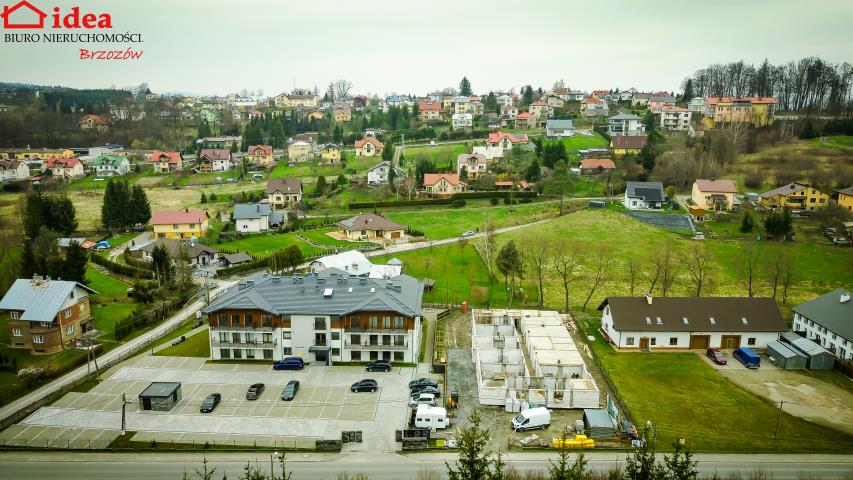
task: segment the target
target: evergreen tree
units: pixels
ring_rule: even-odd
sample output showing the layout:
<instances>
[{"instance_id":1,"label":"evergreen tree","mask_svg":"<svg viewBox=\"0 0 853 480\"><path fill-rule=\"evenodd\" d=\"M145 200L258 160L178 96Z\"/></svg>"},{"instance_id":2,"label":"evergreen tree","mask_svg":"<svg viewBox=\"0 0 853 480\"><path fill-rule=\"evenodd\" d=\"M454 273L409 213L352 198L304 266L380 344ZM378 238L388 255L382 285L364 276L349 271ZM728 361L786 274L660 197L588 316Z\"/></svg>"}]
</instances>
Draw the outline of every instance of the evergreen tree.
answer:
<instances>
[{"instance_id":1,"label":"evergreen tree","mask_svg":"<svg viewBox=\"0 0 853 480\"><path fill-rule=\"evenodd\" d=\"M690 102L690 100L696 96L694 91L692 78L688 78L685 82L682 97L682 102Z\"/></svg>"},{"instance_id":2,"label":"evergreen tree","mask_svg":"<svg viewBox=\"0 0 853 480\"><path fill-rule=\"evenodd\" d=\"M33 248L33 242L29 240L24 240L22 247L22 251L20 259L20 269L22 278L31 278L35 274L45 272L37 272L37 265L35 255Z\"/></svg>"},{"instance_id":3,"label":"evergreen tree","mask_svg":"<svg viewBox=\"0 0 853 480\"><path fill-rule=\"evenodd\" d=\"M201 194L200 201L201 204L206 204L208 200L206 195L203 191Z\"/></svg>"},{"instance_id":4,"label":"evergreen tree","mask_svg":"<svg viewBox=\"0 0 853 480\"><path fill-rule=\"evenodd\" d=\"M153 249L151 254L152 258L152 266L160 282L161 286L166 286L171 284L173 278L174 270L169 253L163 245L159 245Z\"/></svg>"},{"instance_id":5,"label":"evergreen tree","mask_svg":"<svg viewBox=\"0 0 853 480\"><path fill-rule=\"evenodd\" d=\"M133 215L133 220L132 225L143 225L148 223L151 217L151 207L146 193L142 187L138 185L134 185L131 194L130 204ZM213 195L210 196L213 200Z\"/></svg>"},{"instance_id":6,"label":"evergreen tree","mask_svg":"<svg viewBox=\"0 0 853 480\"><path fill-rule=\"evenodd\" d=\"M799 134L799 139L812 139L817 137L818 133L813 124L810 118L805 121L805 122Z\"/></svg>"},{"instance_id":7,"label":"evergreen tree","mask_svg":"<svg viewBox=\"0 0 853 480\"><path fill-rule=\"evenodd\" d=\"M679 442L674 442L674 452L672 456L664 456L664 464L666 469L667 479L672 480L696 480L698 477L697 461L693 460L692 454L689 449L684 447Z\"/></svg>"},{"instance_id":8,"label":"evergreen tree","mask_svg":"<svg viewBox=\"0 0 853 480\"><path fill-rule=\"evenodd\" d=\"M445 462L448 480L493 480L504 478L503 461L492 462L492 453L486 448L490 436L489 431L480 428L480 417L475 410L469 418L470 426L462 430L459 443L459 458L453 466Z\"/></svg>"},{"instance_id":9,"label":"evergreen tree","mask_svg":"<svg viewBox=\"0 0 853 480\"><path fill-rule=\"evenodd\" d=\"M327 188L327 184L326 180L324 176L318 176L315 186L314 193L317 196L324 194Z\"/></svg>"},{"instance_id":10,"label":"evergreen tree","mask_svg":"<svg viewBox=\"0 0 853 480\"><path fill-rule=\"evenodd\" d=\"M203 120L199 126L198 131L198 138L202 139L211 136L211 130L209 125L207 121Z\"/></svg>"},{"instance_id":11,"label":"evergreen tree","mask_svg":"<svg viewBox=\"0 0 853 480\"><path fill-rule=\"evenodd\" d=\"M339 174L339 175L336 180L336 184L338 188L342 188L343 187L347 184L347 179L346 177L343 173Z\"/></svg>"},{"instance_id":12,"label":"evergreen tree","mask_svg":"<svg viewBox=\"0 0 853 480\"><path fill-rule=\"evenodd\" d=\"M29 239L35 239L41 227L45 224L45 220L43 216L44 208L44 195L39 191L34 191L26 196L26 204L24 209L23 224L25 236Z\"/></svg>"},{"instance_id":13,"label":"evergreen tree","mask_svg":"<svg viewBox=\"0 0 853 480\"><path fill-rule=\"evenodd\" d=\"M745 234L753 231L754 227L754 222L753 217L750 211L745 211L740 228L740 232Z\"/></svg>"},{"instance_id":14,"label":"evergreen tree","mask_svg":"<svg viewBox=\"0 0 853 480\"><path fill-rule=\"evenodd\" d=\"M625 476L626 480L666 480L666 472L663 466L657 464L655 458L655 448L649 445L648 434L647 430L643 436L643 440L640 448L636 449L633 454L629 455L626 459Z\"/></svg>"},{"instance_id":15,"label":"evergreen tree","mask_svg":"<svg viewBox=\"0 0 853 480\"><path fill-rule=\"evenodd\" d=\"M528 85L522 88L522 92L521 107L526 107L533 103L533 91L532 86Z\"/></svg>"},{"instance_id":16,"label":"evergreen tree","mask_svg":"<svg viewBox=\"0 0 853 480\"><path fill-rule=\"evenodd\" d=\"M498 269L505 278L505 283L508 288L510 284L510 278L514 287L514 278L521 271L521 256L513 240L511 240L501 248L495 263Z\"/></svg>"},{"instance_id":17,"label":"evergreen tree","mask_svg":"<svg viewBox=\"0 0 853 480\"><path fill-rule=\"evenodd\" d=\"M470 83L467 77L463 76L463 78L460 82L459 87L459 96L472 96L473 94L472 88Z\"/></svg>"},{"instance_id":18,"label":"evergreen tree","mask_svg":"<svg viewBox=\"0 0 853 480\"><path fill-rule=\"evenodd\" d=\"M86 283L85 274L88 258L88 252L82 248L77 242L72 242L66 249L62 275L63 280L75 281L84 284Z\"/></svg>"},{"instance_id":19,"label":"evergreen tree","mask_svg":"<svg viewBox=\"0 0 853 480\"><path fill-rule=\"evenodd\" d=\"M394 158L395 149L394 145L390 142L387 142L383 148L381 158L386 161L390 161Z\"/></svg>"},{"instance_id":20,"label":"evergreen tree","mask_svg":"<svg viewBox=\"0 0 853 480\"><path fill-rule=\"evenodd\" d=\"M535 157L525 172L525 179L530 182L535 182L539 180L541 176L541 168L537 159Z\"/></svg>"}]
</instances>

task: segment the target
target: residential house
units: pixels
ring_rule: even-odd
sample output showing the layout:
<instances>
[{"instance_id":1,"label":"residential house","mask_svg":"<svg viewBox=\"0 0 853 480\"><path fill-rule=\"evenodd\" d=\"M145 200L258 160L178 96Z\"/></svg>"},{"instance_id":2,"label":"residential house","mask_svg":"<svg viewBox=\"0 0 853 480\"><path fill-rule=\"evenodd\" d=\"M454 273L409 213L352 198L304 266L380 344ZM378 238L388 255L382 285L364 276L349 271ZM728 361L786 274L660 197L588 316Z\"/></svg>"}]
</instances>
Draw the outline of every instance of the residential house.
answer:
<instances>
[{"instance_id":1,"label":"residential house","mask_svg":"<svg viewBox=\"0 0 853 480\"><path fill-rule=\"evenodd\" d=\"M691 123L691 118L692 112L685 108L667 105L665 105L660 112L660 127L665 130L684 131L689 130Z\"/></svg>"},{"instance_id":2,"label":"residential house","mask_svg":"<svg viewBox=\"0 0 853 480\"><path fill-rule=\"evenodd\" d=\"M593 91L591 96L599 100L606 101L610 95L610 91L605 89L606 90L593 90Z\"/></svg>"},{"instance_id":3,"label":"residential house","mask_svg":"<svg viewBox=\"0 0 853 480\"><path fill-rule=\"evenodd\" d=\"M735 197L737 190L735 184L731 180L723 179L698 179L693 182L691 198L696 207L706 210L728 210L733 208L735 204Z\"/></svg>"},{"instance_id":4,"label":"residential house","mask_svg":"<svg viewBox=\"0 0 853 480\"><path fill-rule=\"evenodd\" d=\"M392 240L402 238L404 234L405 227L383 216L371 213L365 213L340 221L335 224L339 229L340 233L350 240Z\"/></svg>"},{"instance_id":5,"label":"residential house","mask_svg":"<svg viewBox=\"0 0 853 480\"><path fill-rule=\"evenodd\" d=\"M499 131L488 134L487 146L494 147L501 147L504 151L511 150L516 145L527 145L529 142L529 138L527 134L516 134Z\"/></svg>"},{"instance_id":6,"label":"residential house","mask_svg":"<svg viewBox=\"0 0 853 480\"><path fill-rule=\"evenodd\" d=\"M656 115L661 113L665 106L675 106L675 98L670 95L655 95L649 98L648 105L649 110Z\"/></svg>"},{"instance_id":7,"label":"residential house","mask_svg":"<svg viewBox=\"0 0 853 480\"><path fill-rule=\"evenodd\" d=\"M295 134L289 141L290 143L297 142L305 142L311 145L312 149L316 149L317 145L318 145L319 133L315 132L304 132L306 133Z\"/></svg>"},{"instance_id":8,"label":"residential house","mask_svg":"<svg viewBox=\"0 0 853 480\"><path fill-rule=\"evenodd\" d=\"M514 104L514 99L512 95L506 94L501 94L503 95L498 95L496 98L498 105L503 106L510 106Z\"/></svg>"},{"instance_id":9,"label":"residential house","mask_svg":"<svg viewBox=\"0 0 853 480\"><path fill-rule=\"evenodd\" d=\"M155 238L185 239L196 238L200 238L205 236L209 227L209 216L206 211L186 209L182 211L155 211L152 215L150 222L153 228L153 233Z\"/></svg>"},{"instance_id":10,"label":"residential house","mask_svg":"<svg viewBox=\"0 0 853 480\"><path fill-rule=\"evenodd\" d=\"M554 95L566 101L571 100L570 96L571 92L571 89L567 87L558 87L553 89L550 95Z\"/></svg>"},{"instance_id":11,"label":"residential house","mask_svg":"<svg viewBox=\"0 0 853 480\"><path fill-rule=\"evenodd\" d=\"M337 164L341 162L341 150L339 146L333 143L329 143L321 146L320 151L321 160L325 163L330 164Z\"/></svg>"},{"instance_id":12,"label":"residential house","mask_svg":"<svg viewBox=\"0 0 853 480\"><path fill-rule=\"evenodd\" d=\"M704 116L707 115L708 109L708 105L706 102L704 97L693 97L688 104L688 110L695 114Z\"/></svg>"},{"instance_id":13,"label":"residential house","mask_svg":"<svg viewBox=\"0 0 853 480\"><path fill-rule=\"evenodd\" d=\"M653 95L652 93L637 92L632 95L631 102L632 107L643 106L647 106L650 99Z\"/></svg>"},{"instance_id":14,"label":"residential house","mask_svg":"<svg viewBox=\"0 0 853 480\"><path fill-rule=\"evenodd\" d=\"M255 111L252 111L247 114L247 118L249 121L263 118L263 112L257 110L253 110Z\"/></svg>"},{"instance_id":15,"label":"residential house","mask_svg":"<svg viewBox=\"0 0 853 480\"><path fill-rule=\"evenodd\" d=\"M245 158L252 164L267 169L273 168L275 164L273 152L273 147L266 145L254 145L249 147Z\"/></svg>"},{"instance_id":16,"label":"residential house","mask_svg":"<svg viewBox=\"0 0 853 480\"><path fill-rule=\"evenodd\" d=\"M109 128L109 120L99 115L89 114L83 117L78 123L79 127L83 130L95 130L98 132L106 132Z\"/></svg>"},{"instance_id":17,"label":"residential house","mask_svg":"<svg viewBox=\"0 0 853 480\"><path fill-rule=\"evenodd\" d=\"M452 130L455 130L472 127L473 123L473 115L470 113L453 113L451 119Z\"/></svg>"},{"instance_id":18,"label":"residential house","mask_svg":"<svg viewBox=\"0 0 853 480\"><path fill-rule=\"evenodd\" d=\"M546 123L545 128L547 137L570 137L574 135L575 131L572 120L565 120L549 119Z\"/></svg>"},{"instance_id":19,"label":"residential house","mask_svg":"<svg viewBox=\"0 0 853 480\"><path fill-rule=\"evenodd\" d=\"M529 105L528 109L531 114L536 118L536 121L542 120L543 121L548 118L554 116L554 108L545 101L540 100L534 102Z\"/></svg>"},{"instance_id":20,"label":"residential house","mask_svg":"<svg viewBox=\"0 0 853 480\"><path fill-rule=\"evenodd\" d=\"M130 163L127 157L120 155L100 155L94 159L93 165L96 176L101 177L121 176L130 172Z\"/></svg>"},{"instance_id":21,"label":"residential house","mask_svg":"<svg viewBox=\"0 0 853 480\"><path fill-rule=\"evenodd\" d=\"M560 96L555 93L549 93L544 96L542 100L545 101L552 110L556 108L561 108L565 107L566 101L563 97Z\"/></svg>"},{"instance_id":22,"label":"residential house","mask_svg":"<svg viewBox=\"0 0 853 480\"><path fill-rule=\"evenodd\" d=\"M773 124L775 118L776 100L772 97L750 97L750 101L752 108L752 125L757 127L769 125Z\"/></svg>"},{"instance_id":23,"label":"residential house","mask_svg":"<svg viewBox=\"0 0 853 480\"><path fill-rule=\"evenodd\" d=\"M235 252L237 253L230 254L220 255L220 262L221 266L226 268L240 265L248 263L254 260L248 253L244 252Z\"/></svg>"},{"instance_id":24,"label":"residential house","mask_svg":"<svg viewBox=\"0 0 853 480\"><path fill-rule=\"evenodd\" d=\"M302 141L295 141L290 144L287 151L288 159L290 163L306 161L312 159L314 156L314 148L310 143Z\"/></svg>"},{"instance_id":25,"label":"residential house","mask_svg":"<svg viewBox=\"0 0 853 480\"><path fill-rule=\"evenodd\" d=\"M0 162L0 182L25 180L29 178L30 174L29 166L25 162L18 160L2 159Z\"/></svg>"},{"instance_id":26,"label":"residential house","mask_svg":"<svg viewBox=\"0 0 853 480\"><path fill-rule=\"evenodd\" d=\"M618 136L636 136L645 135L645 126L640 117L632 114L620 113L608 118L608 133L611 137Z\"/></svg>"},{"instance_id":27,"label":"residential house","mask_svg":"<svg viewBox=\"0 0 853 480\"><path fill-rule=\"evenodd\" d=\"M581 115L585 118L590 118L603 117L607 115L609 110L607 102L599 99L593 96L591 96L584 99L581 103Z\"/></svg>"},{"instance_id":28,"label":"residential house","mask_svg":"<svg viewBox=\"0 0 853 480\"><path fill-rule=\"evenodd\" d=\"M283 93L275 97L274 103L277 108L281 108L310 107L314 108L318 106L319 98L317 95L309 94L291 94Z\"/></svg>"},{"instance_id":29,"label":"residential house","mask_svg":"<svg viewBox=\"0 0 853 480\"><path fill-rule=\"evenodd\" d=\"M321 110L311 109L305 112L305 116L306 120L310 121L312 120L317 121L321 121L326 119L326 113Z\"/></svg>"},{"instance_id":30,"label":"residential house","mask_svg":"<svg viewBox=\"0 0 853 480\"><path fill-rule=\"evenodd\" d=\"M579 167L582 175L587 175L609 173L615 171L615 163L610 158L589 158L580 160Z\"/></svg>"},{"instance_id":31,"label":"residential house","mask_svg":"<svg viewBox=\"0 0 853 480\"><path fill-rule=\"evenodd\" d=\"M847 209L849 211L853 211L853 186L840 190L836 191L836 203L843 208Z\"/></svg>"},{"instance_id":32,"label":"residential house","mask_svg":"<svg viewBox=\"0 0 853 480\"><path fill-rule=\"evenodd\" d=\"M352 119L351 108L347 105L336 105L333 110L333 121L336 123L349 123Z\"/></svg>"},{"instance_id":33,"label":"residential house","mask_svg":"<svg viewBox=\"0 0 853 480\"><path fill-rule=\"evenodd\" d=\"M490 161L497 158L502 158L504 153L503 147L499 146L474 146L471 153L482 155L486 157L486 159Z\"/></svg>"},{"instance_id":34,"label":"residential house","mask_svg":"<svg viewBox=\"0 0 853 480\"><path fill-rule=\"evenodd\" d=\"M517 106L511 104L507 105L501 105L501 118L508 120L514 120L519 115L519 110Z\"/></svg>"},{"instance_id":35,"label":"residential house","mask_svg":"<svg viewBox=\"0 0 853 480\"><path fill-rule=\"evenodd\" d=\"M579 90L572 90L568 95L567 101L573 101L580 102L584 100L588 95L584 92Z\"/></svg>"},{"instance_id":36,"label":"residential house","mask_svg":"<svg viewBox=\"0 0 853 480\"><path fill-rule=\"evenodd\" d=\"M356 362L382 360L404 363L417 361L421 342L421 310L424 284L407 274L388 279L355 278L340 269L330 268L310 275L282 278L278 276L258 276L242 281L224 293L203 311L208 315L212 360L256 359L275 360L297 355L309 362L328 364L332 362Z\"/></svg>"},{"instance_id":37,"label":"residential house","mask_svg":"<svg viewBox=\"0 0 853 480\"><path fill-rule=\"evenodd\" d=\"M611 138L610 147L615 157L620 158L629 155L639 155L645 145L647 140L647 136L615 136Z\"/></svg>"},{"instance_id":38,"label":"residential house","mask_svg":"<svg viewBox=\"0 0 853 480\"><path fill-rule=\"evenodd\" d=\"M632 210L643 209L659 209L666 198L662 182L644 182L628 181L626 184L626 189L623 200L623 205L627 208Z\"/></svg>"},{"instance_id":39,"label":"residential house","mask_svg":"<svg viewBox=\"0 0 853 480\"><path fill-rule=\"evenodd\" d=\"M460 193L465 191L467 187L466 183L460 180L459 174L439 173L425 173L423 180L423 184L426 193L434 197L446 197L456 193Z\"/></svg>"},{"instance_id":40,"label":"residential house","mask_svg":"<svg viewBox=\"0 0 853 480\"><path fill-rule=\"evenodd\" d=\"M49 169L54 177L70 180L81 178L85 176L84 164L76 157L70 158L53 158L44 163L44 168Z\"/></svg>"},{"instance_id":41,"label":"residential house","mask_svg":"<svg viewBox=\"0 0 853 480\"><path fill-rule=\"evenodd\" d=\"M420 122L442 121L442 103L435 101L420 101L418 114Z\"/></svg>"},{"instance_id":42,"label":"residential house","mask_svg":"<svg viewBox=\"0 0 853 480\"><path fill-rule=\"evenodd\" d=\"M178 171L182 171L184 167L184 161L182 153L177 151L154 151L151 155L151 159L155 173L168 173Z\"/></svg>"},{"instance_id":43,"label":"residential house","mask_svg":"<svg viewBox=\"0 0 853 480\"><path fill-rule=\"evenodd\" d=\"M312 261L309 265L309 269L311 273L318 273L330 269L336 269L345 272L347 276L366 277L370 274L373 264L363 253L357 250L349 250L335 254L324 256Z\"/></svg>"},{"instance_id":44,"label":"residential house","mask_svg":"<svg viewBox=\"0 0 853 480\"><path fill-rule=\"evenodd\" d=\"M853 300L851 300L851 290L839 288L793 308L793 325L792 330L819 344L834 354L840 359L853 360Z\"/></svg>"},{"instance_id":45,"label":"residential house","mask_svg":"<svg viewBox=\"0 0 853 480\"><path fill-rule=\"evenodd\" d=\"M202 141L202 145L207 149L232 149L235 145L239 147L243 144L243 140L242 136L216 136L214 137L205 137Z\"/></svg>"},{"instance_id":46,"label":"residential house","mask_svg":"<svg viewBox=\"0 0 853 480\"><path fill-rule=\"evenodd\" d=\"M515 129L532 129L536 127L537 117L533 114L529 112L521 112L516 116L515 121Z\"/></svg>"},{"instance_id":47,"label":"residential house","mask_svg":"<svg viewBox=\"0 0 853 480\"><path fill-rule=\"evenodd\" d=\"M483 154L472 153L472 154L463 153L458 155L457 160L457 174L458 178L475 178L488 172L488 158ZM463 170L465 171L465 175L463 177Z\"/></svg>"},{"instance_id":48,"label":"residential house","mask_svg":"<svg viewBox=\"0 0 853 480\"><path fill-rule=\"evenodd\" d=\"M355 153L356 157L366 157L381 156L384 146L376 137L370 136L366 136L355 142Z\"/></svg>"},{"instance_id":49,"label":"residential house","mask_svg":"<svg viewBox=\"0 0 853 480\"><path fill-rule=\"evenodd\" d=\"M391 165L391 161L383 161L371 167L367 171L367 182L369 186L379 186L388 183L390 177ZM405 176L405 172L398 167L394 167L395 179L403 179Z\"/></svg>"},{"instance_id":50,"label":"residential house","mask_svg":"<svg viewBox=\"0 0 853 480\"><path fill-rule=\"evenodd\" d=\"M799 210L813 210L824 207L829 204L829 195L826 194L806 184L796 182L791 183L764 193L760 194L760 202L764 205L772 207L781 207Z\"/></svg>"},{"instance_id":51,"label":"residential house","mask_svg":"<svg viewBox=\"0 0 853 480\"><path fill-rule=\"evenodd\" d=\"M299 178L286 179L272 179L267 181L265 192L268 202L273 210L277 210L289 208L296 205L301 201L303 192L302 189L302 182Z\"/></svg>"},{"instance_id":52,"label":"residential house","mask_svg":"<svg viewBox=\"0 0 853 480\"><path fill-rule=\"evenodd\" d=\"M273 211L271 204L267 203L259 203L255 204L235 204L231 217L235 225L236 231L242 233L254 233L263 232L273 229L277 229L285 223L284 215L278 211Z\"/></svg>"},{"instance_id":53,"label":"residential house","mask_svg":"<svg viewBox=\"0 0 853 480\"><path fill-rule=\"evenodd\" d=\"M199 158L197 162L196 169L199 173L222 172L231 170L232 166L232 154L230 150L223 148L206 148L200 150Z\"/></svg>"},{"instance_id":54,"label":"residential house","mask_svg":"<svg viewBox=\"0 0 853 480\"><path fill-rule=\"evenodd\" d=\"M190 241L168 238L161 238L147 244L131 250L131 254L138 256L143 260L149 262L153 262L153 252L156 248L161 247L165 249L173 263L177 263L181 258L185 254L191 266L209 266L219 264L219 251L206 245Z\"/></svg>"},{"instance_id":55,"label":"residential house","mask_svg":"<svg viewBox=\"0 0 853 480\"><path fill-rule=\"evenodd\" d=\"M485 106L481 101L477 100L471 100L471 113L475 116L480 116L484 115L485 111Z\"/></svg>"},{"instance_id":56,"label":"residential house","mask_svg":"<svg viewBox=\"0 0 853 480\"><path fill-rule=\"evenodd\" d=\"M94 329L94 322L89 303L89 295L99 293L83 284L72 281L54 280L35 275L32 279L17 279L0 301L0 312L6 313L9 335L7 341L12 348L28 349L32 353L52 353L60 351L82 335Z\"/></svg>"},{"instance_id":57,"label":"residential house","mask_svg":"<svg viewBox=\"0 0 853 480\"><path fill-rule=\"evenodd\" d=\"M462 96L455 96L451 101L453 108L453 112L456 114L463 114L468 113L473 114L473 111L470 97Z\"/></svg>"},{"instance_id":58,"label":"residential house","mask_svg":"<svg viewBox=\"0 0 853 480\"><path fill-rule=\"evenodd\" d=\"M707 106L704 115L703 122L708 128L723 127L735 123L750 124L754 126L760 126L772 124L774 120L776 100L771 97L705 97L704 100Z\"/></svg>"},{"instance_id":59,"label":"residential house","mask_svg":"<svg viewBox=\"0 0 853 480\"><path fill-rule=\"evenodd\" d=\"M647 295L643 297L607 297L597 309L602 312L601 329L617 348L647 350L687 349L704 350L708 348L735 349L743 346L755 349L763 349L787 330L786 324L774 299L761 297L654 297Z\"/></svg>"}]
</instances>

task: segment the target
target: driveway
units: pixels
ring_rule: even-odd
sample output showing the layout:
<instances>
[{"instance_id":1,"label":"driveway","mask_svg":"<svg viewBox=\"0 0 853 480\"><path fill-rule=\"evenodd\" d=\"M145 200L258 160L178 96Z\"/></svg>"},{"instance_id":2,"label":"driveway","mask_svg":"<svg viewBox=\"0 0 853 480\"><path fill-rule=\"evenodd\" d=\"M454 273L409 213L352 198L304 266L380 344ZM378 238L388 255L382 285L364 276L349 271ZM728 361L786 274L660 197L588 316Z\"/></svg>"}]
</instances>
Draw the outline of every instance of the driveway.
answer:
<instances>
[{"instance_id":1,"label":"driveway","mask_svg":"<svg viewBox=\"0 0 853 480\"><path fill-rule=\"evenodd\" d=\"M147 244L154 240L152 232L146 232L141 233L134 238L120 245L115 246L110 252L108 256L108 260L115 261L116 257L127 249L133 247L138 247Z\"/></svg>"}]
</instances>

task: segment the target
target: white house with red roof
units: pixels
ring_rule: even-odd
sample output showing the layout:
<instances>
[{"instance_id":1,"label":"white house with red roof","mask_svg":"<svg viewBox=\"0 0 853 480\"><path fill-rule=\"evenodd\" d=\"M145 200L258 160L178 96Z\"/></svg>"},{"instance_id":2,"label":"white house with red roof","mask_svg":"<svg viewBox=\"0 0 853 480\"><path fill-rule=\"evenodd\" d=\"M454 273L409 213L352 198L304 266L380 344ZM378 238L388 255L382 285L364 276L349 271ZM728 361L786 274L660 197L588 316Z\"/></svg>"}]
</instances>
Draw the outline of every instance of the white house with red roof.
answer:
<instances>
[{"instance_id":1,"label":"white house with red roof","mask_svg":"<svg viewBox=\"0 0 853 480\"><path fill-rule=\"evenodd\" d=\"M497 147L501 148L505 151L510 150L516 145L525 145L529 143L529 138L527 134L516 134L499 131L488 134L487 145L491 147Z\"/></svg>"},{"instance_id":2,"label":"white house with red roof","mask_svg":"<svg viewBox=\"0 0 853 480\"><path fill-rule=\"evenodd\" d=\"M205 210L192 210L186 209L182 211L155 211L152 215L150 222L153 228L154 238L188 239L193 237L198 238L204 237L209 227L209 216Z\"/></svg>"},{"instance_id":3,"label":"white house with red roof","mask_svg":"<svg viewBox=\"0 0 853 480\"><path fill-rule=\"evenodd\" d=\"M175 151L154 151L151 155L151 160L155 173L168 173L183 170L184 164L184 160L181 152Z\"/></svg>"},{"instance_id":4,"label":"white house with red roof","mask_svg":"<svg viewBox=\"0 0 853 480\"><path fill-rule=\"evenodd\" d=\"M356 157L366 157L381 156L384 146L376 137L370 136L366 136L355 142L355 153Z\"/></svg>"},{"instance_id":5,"label":"white house with red roof","mask_svg":"<svg viewBox=\"0 0 853 480\"><path fill-rule=\"evenodd\" d=\"M425 173L423 182L425 192L430 195L436 197L446 197L456 193L460 193L465 191L467 187L466 183L461 181L458 174L444 173Z\"/></svg>"},{"instance_id":6,"label":"white house with red roof","mask_svg":"<svg viewBox=\"0 0 853 480\"><path fill-rule=\"evenodd\" d=\"M71 180L84 177L85 175L84 165L78 158L74 157L68 158L63 157L61 158L54 158L47 161L44 168L50 170L54 177L67 179Z\"/></svg>"},{"instance_id":7,"label":"white house with red roof","mask_svg":"<svg viewBox=\"0 0 853 480\"><path fill-rule=\"evenodd\" d=\"M689 130L691 123L691 117L692 113L689 109L672 105L664 105L660 111L660 124L661 128L666 130L685 131Z\"/></svg>"}]
</instances>

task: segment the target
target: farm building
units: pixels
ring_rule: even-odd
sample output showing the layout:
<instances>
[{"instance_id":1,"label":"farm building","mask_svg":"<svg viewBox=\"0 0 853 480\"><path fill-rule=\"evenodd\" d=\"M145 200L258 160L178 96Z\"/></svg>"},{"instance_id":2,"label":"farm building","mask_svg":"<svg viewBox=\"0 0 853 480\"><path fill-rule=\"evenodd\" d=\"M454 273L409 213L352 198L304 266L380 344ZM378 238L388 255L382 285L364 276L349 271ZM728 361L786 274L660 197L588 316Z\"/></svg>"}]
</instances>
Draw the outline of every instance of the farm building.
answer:
<instances>
[{"instance_id":1,"label":"farm building","mask_svg":"<svg viewBox=\"0 0 853 480\"><path fill-rule=\"evenodd\" d=\"M787 345L777 340L767 343L766 355L775 363L784 369L805 369L807 361L805 356Z\"/></svg>"},{"instance_id":2,"label":"farm building","mask_svg":"<svg viewBox=\"0 0 853 480\"><path fill-rule=\"evenodd\" d=\"M809 339L804 338L793 332L787 332L781 335L781 341L786 344L792 349L802 354L806 357L806 368L811 369L833 369L836 358L832 353Z\"/></svg>"},{"instance_id":3,"label":"farm building","mask_svg":"<svg viewBox=\"0 0 853 480\"><path fill-rule=\"evenodd\" d=\"M177 382L153 382L143 391L139 395L140 410L170 411L177 403L181 398L181 383Z\"/></svg>"}]
</instances>

